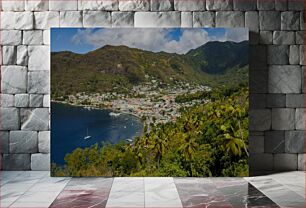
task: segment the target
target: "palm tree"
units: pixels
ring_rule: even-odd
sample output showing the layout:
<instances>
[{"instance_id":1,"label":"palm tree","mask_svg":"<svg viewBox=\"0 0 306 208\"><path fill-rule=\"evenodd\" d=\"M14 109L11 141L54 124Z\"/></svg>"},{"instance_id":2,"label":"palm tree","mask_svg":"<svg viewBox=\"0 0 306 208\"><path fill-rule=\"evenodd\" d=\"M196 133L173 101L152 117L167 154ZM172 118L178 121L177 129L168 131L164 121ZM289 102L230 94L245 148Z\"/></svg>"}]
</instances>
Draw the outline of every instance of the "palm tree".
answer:
<instances>
[{"instance_id":1,"label":"palm tree","mask_svg":"<svg viewBox=\"0 0 306 208\"><path fill-rule=\"evenodd\" d=\"M231 136L230 134L226 133L225 135L224 133L223 146L225 148L226 152L235 156L241 156L242 153L242 149L244 149L245 145L244 141L242 139Z\"/></svg>"},{"instance_id":2,"label":"palm tree","mask_svg":"<svg viewBox=\"0 0 306 208\"><path fill-rule=\"evenodd\" d=\"M246 152L247 156L249 156L249 155L246 143L245 142L242 131L240 120L238 122L240 136L243 143L243 147L245 152Z\"/></svg>"},{"instance_id":3,"label":"palm tree","mask_svg":"<svg viewBox=\"0 0 306 208\"><path fill-rule=\"evenodd\" d=\"M167 139L165 136L164 138L165 134L162 130L159 130L159 133L157 134L154 132L152 132L152 136L151 141L152 141L151 150L152 148L156 155L158 169L159 169L160 163L160 161L163 156L167 146Z\"/></svg>"},{"instance_id":4,"label":"palm tree","mask_svg":"<svg viewBox=\"0 0 306 208\"><path fill-rule=\"evenodd\" d=\"M238 132L238 136L237 133L235 135L235 130L231 124L230 128L231 132L234 136L233 136L229 133L227 133L223 134L223 139L222 141L224 149L225 147L226 152L235 156L241 156L242 152L243 149L248 156L247 146L246 148L246 146L243 135L242 130L240 125L240 121L238 121L238 128L239 126Z\"/></svg>"},{"instance_id":5,"label":"palm tree","mask_svg":"<svg viewBox=\"0 0 306 208\"><path fill-rule=\"evenodd\" d=\"M139 162L141 166L143 165L144 153L145 152L144 147L145 149L148 141L148 137L146 136L142 136L144 137L138 137L134 139L135 143L133 151Z\"/></svg>"},{"instance_id":6,"label":"palm tree","mask_svg":"<svg viewBox=\"0 0 306 208\"><path fill-rule=\"evenodd\" d=\"M195 153L198 146L198 145L195 138L190 135L188 135L185 139L185 143L183 143L181 147L179 149L182 153L184 157L186 162L189 163L189 169L191 176L193 175L192 162Z\"/></svg>"}]
</instances>

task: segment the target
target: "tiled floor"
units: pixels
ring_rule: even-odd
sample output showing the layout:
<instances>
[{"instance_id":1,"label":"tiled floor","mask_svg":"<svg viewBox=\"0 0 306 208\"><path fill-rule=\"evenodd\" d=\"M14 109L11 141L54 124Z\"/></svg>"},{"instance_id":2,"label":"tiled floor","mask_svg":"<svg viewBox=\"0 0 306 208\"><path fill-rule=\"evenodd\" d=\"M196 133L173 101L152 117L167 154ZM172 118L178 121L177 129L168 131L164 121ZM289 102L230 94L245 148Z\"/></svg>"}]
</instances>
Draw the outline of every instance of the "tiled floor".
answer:
<instances>
[{"instance_id":1,"label":"tiled floor","mask_svg":"<svg viewBox=\"0 0 306 208\"><path fill-rule=\"evenodd\" d=\"M85 208L89 207L94 208L117 208L121 207L132 208L148 207L149 208L181 208L185 207L200 208L213 208L228 207L232 208L241 207L258 207L262 208L279 207L285 207L300 208L305 207L305 172L292 172L277 174L266 176L242 178L161 178L143 177L115 178L51 178L48 172L35 172L13 171L11 172L1 172L1 190L0 207L37 208L51 207L54 208Z\"/></svg>"}]
</instances>

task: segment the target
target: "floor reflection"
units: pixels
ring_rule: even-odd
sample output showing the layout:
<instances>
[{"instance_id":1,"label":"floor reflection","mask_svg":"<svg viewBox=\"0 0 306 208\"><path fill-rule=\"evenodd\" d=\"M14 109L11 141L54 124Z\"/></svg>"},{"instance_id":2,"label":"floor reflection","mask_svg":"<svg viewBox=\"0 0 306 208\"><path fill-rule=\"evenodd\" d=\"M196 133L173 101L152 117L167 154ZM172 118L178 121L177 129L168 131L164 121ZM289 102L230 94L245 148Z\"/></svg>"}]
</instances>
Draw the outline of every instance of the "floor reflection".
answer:
<instances>
[{"instance_id":1,"label":"floor reflection","mask_svg":"<svg viewBox=\"0 0 306 208\"><path fill-rule=\"evenodd\" d=\"M72 208L76 207L81 208L89 207L94 208L105 208L112 184L113 180L112 178L73 178L67 185L64 189L51 205L50 208L59 208L57 207L66 208Z\"/></svg>"},{"instance_id":2,"label":"floor reflection","mask_svg":"<svg viewBox=\"0 0 306 208\"><path fill-rule=\"evenodd\" d=\"M252 185L242 178L208 178L193 180L189 180L185 178L176 178L175 181L176 186L183 205L183 207L189 208L222 207L248 207L275 208L279 206Z\"/></svg>"}]
</instances>

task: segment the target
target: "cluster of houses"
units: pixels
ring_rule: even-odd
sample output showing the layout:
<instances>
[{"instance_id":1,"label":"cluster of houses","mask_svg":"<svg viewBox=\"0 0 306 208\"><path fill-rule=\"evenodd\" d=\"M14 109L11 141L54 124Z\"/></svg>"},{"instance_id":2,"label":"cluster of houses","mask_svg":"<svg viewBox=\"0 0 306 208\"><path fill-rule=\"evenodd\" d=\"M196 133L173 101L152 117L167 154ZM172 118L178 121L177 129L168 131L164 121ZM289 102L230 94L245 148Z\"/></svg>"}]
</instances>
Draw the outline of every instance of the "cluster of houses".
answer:
<instances>
[{"instance_id":1,"label":"cluster of houses","mask_svg":"<svg viewBox=\"0 0 306 208\"><path fill-rule=\"evenodd\" d=\"M97 93L93 94L79 93L78 94L69 96L67 102L77 105L83 105L93 107L101 107L111 109L116 112L132 114L142 119L146 124L155 123L165 123L176 120L176 118L180 116L180 109L184 107L189 107L199 103L207 102L204 100L194 100L183 103L179 103L175 102L175 98L180 95L191 94L201 91L207 91L212 90L207 86L196 84L191 84L184 82L178 82L174 85L167 84L151 79L153 80L140 85L134 86L130 92L126 94L122 94L115 92L108 92L103 94Z\"/></svg>"}]
</instances>

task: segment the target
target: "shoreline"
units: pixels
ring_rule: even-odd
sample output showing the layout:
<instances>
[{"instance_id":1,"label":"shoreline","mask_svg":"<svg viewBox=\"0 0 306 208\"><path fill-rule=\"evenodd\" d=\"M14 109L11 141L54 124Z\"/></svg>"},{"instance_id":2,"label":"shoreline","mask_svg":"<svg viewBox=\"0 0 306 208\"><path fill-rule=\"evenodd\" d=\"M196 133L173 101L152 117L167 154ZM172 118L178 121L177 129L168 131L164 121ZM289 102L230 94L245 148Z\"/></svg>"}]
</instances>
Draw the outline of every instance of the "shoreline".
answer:
<instances>
[{"instance_id":1,"label":"shoreline","mask_svg":"<svg viewBox=\"0 0 306 208\"><path fill-rule=\"evenodd\" d=\"M101 142L109 143L113 145L118 144L119 142L123 142L127 144L134 144L135 140L135 138L143 136L145 132L144 131L144 127L145 125L143 121L136 116L129 113L122 113L123 118L118 120L112 121L111 121L114 117L109 115L109 112L113 112L112 109L106 108L100 108L95 106L85 105L73 103L62 101L51 100L51 105L52 103L56 104L60 104L63 106L58 106L60 109L60 107L69 108L77 107L76 110L78 111L82 111L86 114L84 115L90 114L90 110L97 110L101 111L91 112L100 116L106 117L110 122L115 122L120 123L122 127L125 125L128 127L129 123L134 123L134 125L129 127L132 129L131 133L127 133L132 135L128 136L124 134L123 133L124 136L119 138L118 142L117 143L115 139L114 141L112 137L107 137L107 140L103 140L105 139L93 136L93 138L98 141L93 142L95 143L87 146L81 147L82 149L87 147L91 147L93 145L98 144L101 149L103 145ZM62 162L58 162L54 161L52 162L60 166L64 165L67 163L62 164ZM71 154L77 147L70 151L68 151L64 154ZM125 124L121 123L124 119L128 119L127 123ZM98 132L102 132L102 134L104 134L110 131L105 131L97 130ZM133 141L131 142L127 141L127 139L131 139ZM106 115L103 114L103 110L105 111ZM98 113L102 112L102 116ZM82 141L83 139L83 134L81 137ZM85 108L89 108L91 109L89 110ZM123 114L128 114L129 116L125 115ZM121 131L126 131L124 130L118 130Z\"/></svg>"},{"instance_id":2,"label":"shoreline","mask_svg":"<svg viewBox=\"0 0 306 208\"><path fill-rule=\"evenodd\" d=\"M163 91L158 90L156 85L150 87L146 86L139 86L133 91L136 96L121 94L108 94L110 93L102 94L87 94L84 92L73 95L69 95L62 97L51 98L51 102L54 102L77 106L89 109L102 109L109 110L115 114L109 115L114 117L121 113L130 115L136 117L142 121L144 125L150 126L152 123L157 124L162 124L175 121L182 115L180 109L184 108L188 108L192 106L207 102L208 100L200 97L195 93L209 91L208 87L200 85L189 87L183 89L178 87L174 88L171 87L167 88ZM187 92L193 94L197 97L181 102L177 102L176 100L178 96L185 95L185 97Z\"/></svg>"},{"instance_id":3,"label":"shoreline","mask_svg":"<svg viewBox=\"0 0 306 208\"><path fill-rule=\"evenodd\" d=\"M96 110L110 110L114 113L126 114L129 115L133 116L137 118L144 124L143 120L142 119L139 115L129 112L121 111L116 110L116 109L104 107L105 108L101 108L94 106L89 105L85 105L79 104L71 103L64 101L51 100L50 102L63 104L69 105L77 107L88 108Z\"/></svg>"}]
</instances>

